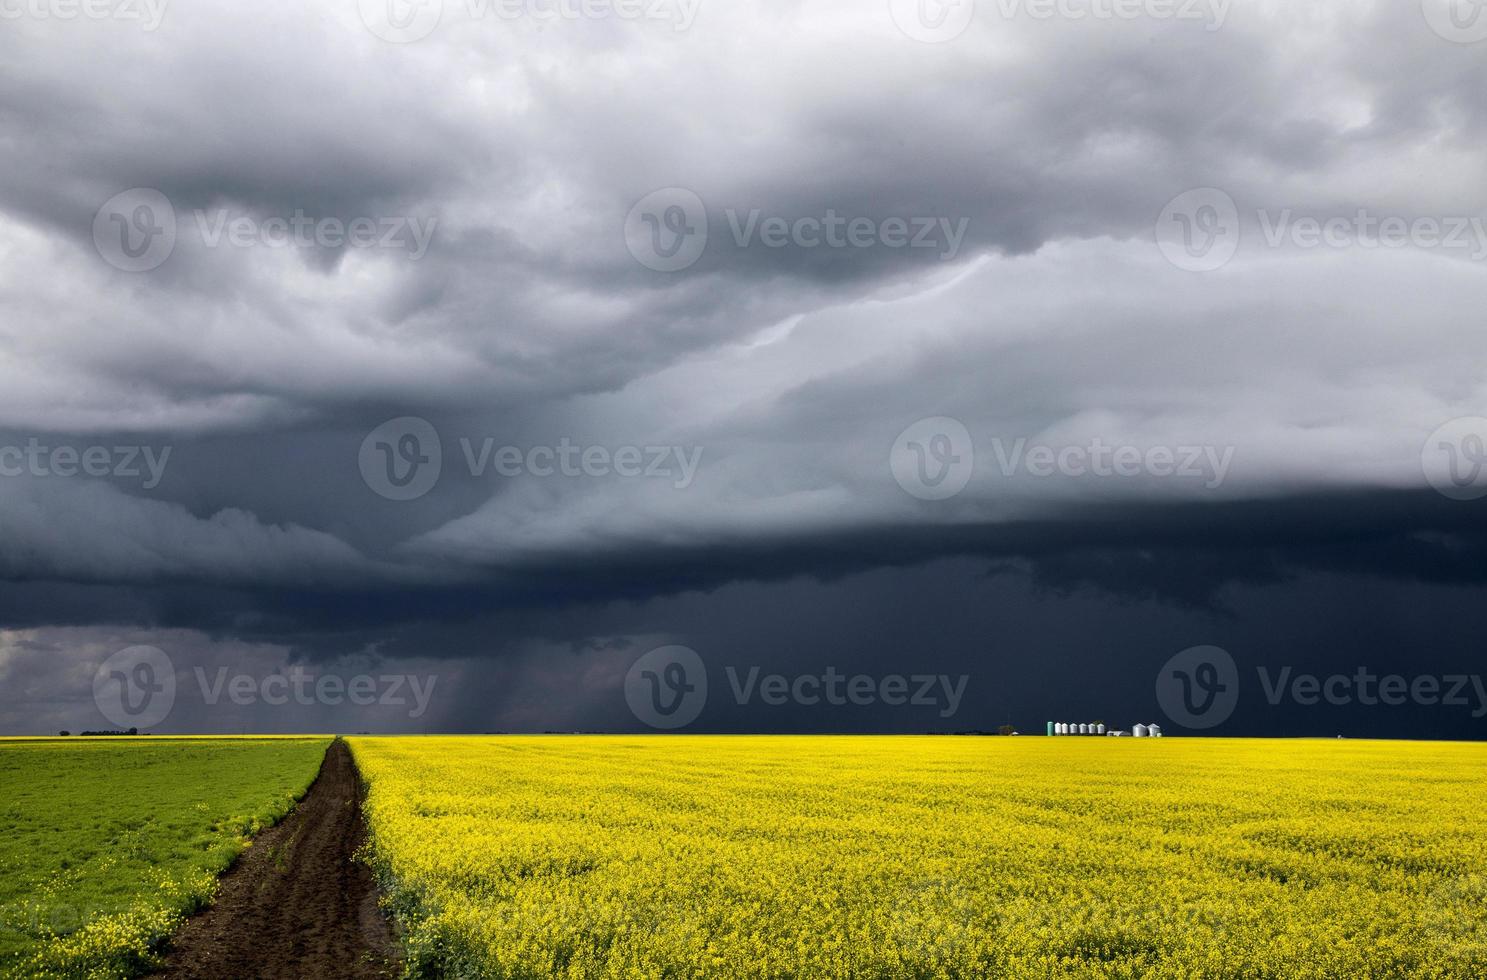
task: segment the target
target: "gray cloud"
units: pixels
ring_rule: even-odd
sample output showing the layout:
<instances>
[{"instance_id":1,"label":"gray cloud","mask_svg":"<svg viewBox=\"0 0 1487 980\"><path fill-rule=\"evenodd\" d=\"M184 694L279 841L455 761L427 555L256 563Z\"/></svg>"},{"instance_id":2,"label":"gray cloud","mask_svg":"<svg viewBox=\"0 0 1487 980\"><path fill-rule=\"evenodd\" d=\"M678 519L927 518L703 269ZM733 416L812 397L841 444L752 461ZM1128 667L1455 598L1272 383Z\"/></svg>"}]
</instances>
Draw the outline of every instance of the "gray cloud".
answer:
<instances>
[{"instance_id":1,"label":"gray cloud","mask_svg":"<svg viewBox=\"0 0 1487 980\"><path fill-rule=\"evenodd\" d=\"M277 0L266 5L172 4L156 32L123 22L7 21L0 54L0 445L171 445L174 456L158 487L117 479L0 477L0 628L196 630L207 644L249 642L307 658L344 656L380 639L404 654L425 635L469 655L511 658L533 690L545 690L544 650L675 633L665 622L605 627L604 602L649 603L765 582L828 581L957 555L1046 584L1191 609L1216 607L1225 588L1320 573L1441 584L1474 582L1468 514L1424 488L1425 438L1451 418L1487 415L1476 328L1485 268L1470 248L1267 245L1274 216L1480 219L1487 204L1479 49L1438 38L1414 4L1363 3L1328 11L1237 1L1220 30L1180 21L1006 21L986 2L956 41L925 45L902 35L881 3L702 4L694 24L474 20L457 4L430 38L400 46L375 38L350 2L324 11ZM702 453L695 479L471 474L461 439L500 446L677 447ZM1002 458L1015 441L1052 446L1188 447L1233 454L1222 478L1035 476ZM431 222L429 249L212 245L202 223L296 216ZM828 216L934 220L965 229L958 249L737 244L739 222ZM408 503L384 499L362 479L357 453L369 431L401 415L426 418L441 435L444 469L432 492ZM1204 274L1174 267L1153 241L1164 205L1191 187L1220 187L1237 205L1241 240L1231 262ZM634 259L623 232L632 205L664 187L689 188L706 204L707 249L684 271L659 273ZM94 247L94 214L117 192L156 188L177 212L175 249L159 269L122 273ZM976 467L964 490L949 500L919 500L896 483L889 450L915 421L942 415L965 424ZM524 641L493 651L473 640L489 614ZM558 609L583 621L556 633L540 620ZM573 705L547 717L562 728L583 712Z\"/></svg>"}]
</instances>

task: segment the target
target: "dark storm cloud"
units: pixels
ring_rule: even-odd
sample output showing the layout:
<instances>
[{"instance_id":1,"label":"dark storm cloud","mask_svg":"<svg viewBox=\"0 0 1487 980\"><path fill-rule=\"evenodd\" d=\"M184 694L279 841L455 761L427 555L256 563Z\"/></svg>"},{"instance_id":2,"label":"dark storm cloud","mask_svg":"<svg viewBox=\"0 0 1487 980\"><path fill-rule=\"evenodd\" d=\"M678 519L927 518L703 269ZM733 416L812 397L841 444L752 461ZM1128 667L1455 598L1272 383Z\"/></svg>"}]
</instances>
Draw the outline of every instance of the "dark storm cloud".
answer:
<instances>
[{"instance_id":1,"label":"dark storm cloud","mask_svg":"<svg viewBox=\"0 0 1487 980\"><path fill-rule=\"evenodd\" d=\"M1124 658L1196 634L1288 607L1287 595L1324 591L1319 614L1352 624L1339 581L1457 611L1459 590L1481 588L1480 508L1423 490L1425 437L1452 418L1487 414L1477 337L1484 265L1461 251L1266 246L1260 224L1284 208L1306 215L1480 216L1487 206L1480 51L1436 37L1415 5L1375 3L1316 10L1237 2L1220 30L1174 21L1005 22L988 6L953 44L921 44L898 32L883 4L708 5L686 32L645 24L451 21L417 44L388 45L363 27L354 5L271 4L173 4L157 32L115 22L5 21L0 61L0 447L146 445L173 453L159 478L0 477L0 630L60 632L15 640L17 677L61 650L101 651L141 630L169 636L186 658L328 663L351 656L501 660L501 678L473 673L449 724L476 728L481 698L504 705L492 727L614 726L611 684L646 643L695 634L711 656L762 589L781 632L761 639L789 660L787 626L823 596L840 618L874 602L929 617L930 590L1036 597L1049 616L1150 617L1109 642ZM1018 439L1051 446L1201 447L1228 461L1211 479L1038 477L1002 469L1001 454ZM495 446L665 447L697 455L686 479L474 474L465 456L488 439ZM210 244L203 229L226 217L261 222L294 216L427 222L428 250ZM1203 275L1172 266L1153 245L1155 219L1174 195L1208 185L1235 199L1245 239L1227 267ZM179 218L174 252L152 272L121 273L94 247L94 213L115 194L138 186L163 192ZM374 428L401 415L425 418L442 439L443 475L419 500L386 500L363 478L358 451ZM623 229L632 205L668 186L694 191L706 207L707 248L689 269L659 273L631 255ZM895 482L890 447L915 421L939 415L964 424L975 475L952 500L920 500ZM758 223L827 217L909 220L957 237L954 249L764 243ZM866 627L834 641L888 670L892 643ZM940 641L961 647L990 623L955 605ZM1304 616L1289 615L1276 630L1305 635Z\"/></svg>"}]
</instances>

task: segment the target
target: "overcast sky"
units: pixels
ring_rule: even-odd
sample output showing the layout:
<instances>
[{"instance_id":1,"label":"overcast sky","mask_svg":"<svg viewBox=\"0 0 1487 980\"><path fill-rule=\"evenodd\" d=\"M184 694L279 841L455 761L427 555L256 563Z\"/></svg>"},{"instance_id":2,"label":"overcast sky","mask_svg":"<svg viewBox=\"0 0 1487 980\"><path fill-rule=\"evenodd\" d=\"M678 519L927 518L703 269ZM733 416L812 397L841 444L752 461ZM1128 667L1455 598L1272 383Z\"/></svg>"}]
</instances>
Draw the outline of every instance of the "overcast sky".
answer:
<instances>
[{"instance_id":1,"label":"overcast sky","mask_svg":"<svg viewBox=\"0 0 1487 980\"><path fill-rule=\"evenodd\" d=\"M705 665L707 699L687 731L1042 729L1046 719L1164 722L1173 733L1481 736L1487 542L1487 382L1482 331L1487 285L1487 15L1465 0L1288 4L1254 0L753 1L363 0L0 2L0 732L108 729L109 656L139 644L163 651L178 690L159 731L651 729L634 696L648 684L635 662L653 648L688 647ZM317 696L273 705L262 681L291 673L437 678L424 708ZM1167 661L1198 645L1226 650L1238 707L1186 727L1163 684L1218 676ZM752 668L794 679L833 670L870 677L873 695L835 705L796 685L780 705L739 686ZM1369 704L1360 674L1468 678L1457 706L1416 685L1401 704ZM891 675L967 679L957 702L893 704ZM1308 704L1294 677L1342 673L1353 700ZM251 678L240 703L201 690L224 670Z\"/></svg>"}]
</instances>

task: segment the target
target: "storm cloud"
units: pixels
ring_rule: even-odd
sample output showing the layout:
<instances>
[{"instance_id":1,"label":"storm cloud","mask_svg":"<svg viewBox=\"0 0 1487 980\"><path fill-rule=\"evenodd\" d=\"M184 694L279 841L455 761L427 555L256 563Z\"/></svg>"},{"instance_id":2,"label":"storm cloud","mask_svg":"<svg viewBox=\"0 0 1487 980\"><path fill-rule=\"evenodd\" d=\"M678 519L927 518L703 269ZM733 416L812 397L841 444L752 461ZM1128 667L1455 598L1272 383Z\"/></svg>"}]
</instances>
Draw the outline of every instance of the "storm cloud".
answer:
<instances>
[{"instance_id":1,"label":"storm cloud","mask_svg":"<svg viewBox=\"0 0 1487 980\"><path fill-rule=\"evenodd\" d=\"M1487 270L1487 111L1479 44L1449 35L1431 4L1279 5L1146 5L1134 17L1039 15L1042 5L980 2L958 35L928 38L886 3L646 4L639 16L552 15L557 6L435 2L441 18L397 34L380 3L209 2L150 7L160 18L62 17L46 2L8 8L0 29L0 656L6 675L3 724L18 732L66 727L99 659L127 644L159 645L187 678L195 665L256 664L255 671L376 664L455 679L418 721L336 713L322 727L501 729L634 728L618 689L636 656L668 642L697 647L706 662L911 674L921 657L973 678L961 721L887 711L713 714L713 730L918 730L1029 725L1082 695L1050 689L1033 665L1055 663L1149 712L1153 671L1185 646L1217 643L1251 664L1336 665L1317 630L1347 639L1357 663L1470 668L1483 581L1486 397L1479 332ZM256 713L179 715L172 730L318 727L316 713ZM1317 714L1244 716L1235 731L1318 731ZM1473 723L1416 711L1408 722L1421 734L1471 734ZM1427 630L1407 606L1442 617Z\"/></svg>"}]
</instances>

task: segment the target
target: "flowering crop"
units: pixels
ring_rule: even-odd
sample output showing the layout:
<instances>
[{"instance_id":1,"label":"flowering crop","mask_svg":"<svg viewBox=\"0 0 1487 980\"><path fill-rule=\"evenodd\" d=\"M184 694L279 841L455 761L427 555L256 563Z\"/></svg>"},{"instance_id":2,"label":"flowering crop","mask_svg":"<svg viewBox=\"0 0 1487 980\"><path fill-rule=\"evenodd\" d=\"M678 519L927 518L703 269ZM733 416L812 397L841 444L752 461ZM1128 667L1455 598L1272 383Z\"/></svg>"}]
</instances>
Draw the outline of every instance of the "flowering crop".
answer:
<instances>
[{"instance_id":1,"label":"flowering crop","mask_svg":"<svg viewBox=\"0 0 1487 980\"><path fill-rule=\"evenodd\" d=\"M406 932L409 975L470 978L865 977L1442 977L1487 977L1487 745L1322 741L872 737L574 737L356 738L350 744L368 785L369 853Z\"/></svg>"}]
</instances>

